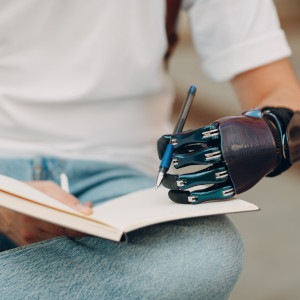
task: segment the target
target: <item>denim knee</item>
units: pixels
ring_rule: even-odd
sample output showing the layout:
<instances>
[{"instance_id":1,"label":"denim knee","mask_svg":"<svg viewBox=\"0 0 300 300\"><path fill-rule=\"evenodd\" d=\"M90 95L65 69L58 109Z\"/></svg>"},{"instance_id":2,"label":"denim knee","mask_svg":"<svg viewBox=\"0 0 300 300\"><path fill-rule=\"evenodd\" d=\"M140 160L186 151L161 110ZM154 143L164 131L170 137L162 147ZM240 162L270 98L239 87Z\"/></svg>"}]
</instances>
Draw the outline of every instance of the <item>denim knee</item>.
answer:
<instances>
[{"instance_id":1,"label":"denim knee","mask_svg":"<svg viewBox=\"0 0 300 300\"><path fill-rule=\"evenodd\" d=\"M226 216L215 216L213 217L189 219L157 225L129 234L129 242L140 246L149 244L150 248L155 249L157 246L156 256L152 254L151 263L148 270L152 269L152 272L160 275L152 275L152 283L147 286L144 286L144 290L151 294L151 287L160 290L160 293L156 295L160 299L227 299L236 282L241 272L243 264L243 244L240 236L235 227ZM160 283L156 285L153 282L154 278Z\"/></svg>"},{"instance_id":2,"label":"denim knee","mask_svg":"<svg viewBox=\"0 0 300 300\"><path fill-rule=\"evenodd\" d=\"M213 217L192 219L160 224L148 227L129 233L127 242L118 243L94 237L87 237L76 239L71 239L63 237L50 240L4 252L0 255L1 269L0 280L2 286L0 295L9 295L8 299L18 299L18 295L35 299L45 298L50 299L78 299L82 298L95 299L191 299L202 299L217 300L227 299L240 274L243 260L243 246L238 232L226 216L217 216Z\"/></svg>"}]
</instances>

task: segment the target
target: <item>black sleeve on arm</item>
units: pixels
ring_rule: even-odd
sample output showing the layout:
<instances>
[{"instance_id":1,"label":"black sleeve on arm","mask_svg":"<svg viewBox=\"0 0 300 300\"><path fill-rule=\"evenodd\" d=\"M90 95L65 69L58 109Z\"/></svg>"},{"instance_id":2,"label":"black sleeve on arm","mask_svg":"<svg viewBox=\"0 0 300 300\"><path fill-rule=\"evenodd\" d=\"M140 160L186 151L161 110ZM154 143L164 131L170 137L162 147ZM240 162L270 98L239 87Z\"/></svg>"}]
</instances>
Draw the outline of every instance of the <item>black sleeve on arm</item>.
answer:
<instances>
[{"instance_id":1,"label":"black sleeve on arm","mask_svg":"<svg viewBox=\"0 0 300 300\"><path fill-rule=\"evenodd\" d=\"M277 117L278 120L283 134L286 135L287 129L290 121L294 114L295 113L291 110L286 108L280 107L266 107L261 110L266 113L269 112ZM290 161L289 157L284 158L282 154L280 152L278 162L276 169L267 175L267 177L273 177L278 175L287 170L292 164ZM278 140L278 135L279 133L275 130L276 126L275 127L270 124L270 119L266 118L265 120L269 126L274 136L276 143ZM281 147L283 146L281 142L281 137L280 140ZM276 134L277 132L277 136L276 138Z\"/></svg>"}]
</instances>

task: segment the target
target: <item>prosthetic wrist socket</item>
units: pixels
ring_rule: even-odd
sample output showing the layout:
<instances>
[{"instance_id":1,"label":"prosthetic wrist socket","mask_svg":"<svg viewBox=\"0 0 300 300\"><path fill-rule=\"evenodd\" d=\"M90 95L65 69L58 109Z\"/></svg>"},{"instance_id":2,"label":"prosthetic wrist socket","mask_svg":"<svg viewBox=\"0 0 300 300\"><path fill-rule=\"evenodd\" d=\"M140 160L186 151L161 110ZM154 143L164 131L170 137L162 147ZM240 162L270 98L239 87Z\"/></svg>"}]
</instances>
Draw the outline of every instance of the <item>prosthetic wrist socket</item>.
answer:
<instances>
[{"instance_id":1,"label":"prosthetic wrist socket","mask_svg":"<svg viewBox=\"0 0 300 300\"><path fill-rule=\"evenodd\" d=\"M293 163L300 161L300 112L298 111L294 112L289 109L281 107L276 108L270 107L265 107L262 111L264 119L270 128L273 134L276 143L277 159L277 165L274 171L273 171L266 176L273 177L278 175L289 168Z\"/></svg>"}]
</instances>

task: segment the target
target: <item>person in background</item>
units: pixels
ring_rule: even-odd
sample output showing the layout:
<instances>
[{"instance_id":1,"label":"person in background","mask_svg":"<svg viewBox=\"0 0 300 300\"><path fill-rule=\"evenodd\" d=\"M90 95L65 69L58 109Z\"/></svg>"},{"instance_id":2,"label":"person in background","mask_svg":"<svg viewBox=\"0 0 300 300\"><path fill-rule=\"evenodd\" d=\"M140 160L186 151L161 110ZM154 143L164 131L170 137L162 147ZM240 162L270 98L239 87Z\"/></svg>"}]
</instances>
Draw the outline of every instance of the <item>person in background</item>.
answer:
<instances>
[{"instance_id":1,"label":"person in background","mask_svg":"<svg viewBox=\"0 0 300 300\"><path fill-rule=\"evenodd\" d=\"M19 179L86 214L90 214L93 206L118 196L155 185L155 177L159 163L156 152L156 140L164 134L171 132L169 118L174 97L174 87L165 66L164 57L167 49L166 16L177 1L147 0L107 0L73 1L0 0L0 173ZM60 299L227 299L241 272L243 261L243 244L237 230L225 215L166 223L145 228L129 233L127 242L117 243L94 237L82 237L80 233L30 218L0 207L1 248L8 250L0 253L0 299ZM288 59L291 52L279 22L273 2L269 0L240 1L236 0L183 0L180 5L188 13L195 47L203 60L203 70L213 79L219 81L230 80L244 109L269 107L276 116L274 108L288 109L289 117L284 129L300 106L300 88ZM67 174L70 184L70 194L63 191L58 185L61 172ZM278 127L271 119L268 125L275 139ZM287 160L280 155L272 171Z\"/></svg>"}]
</instances>

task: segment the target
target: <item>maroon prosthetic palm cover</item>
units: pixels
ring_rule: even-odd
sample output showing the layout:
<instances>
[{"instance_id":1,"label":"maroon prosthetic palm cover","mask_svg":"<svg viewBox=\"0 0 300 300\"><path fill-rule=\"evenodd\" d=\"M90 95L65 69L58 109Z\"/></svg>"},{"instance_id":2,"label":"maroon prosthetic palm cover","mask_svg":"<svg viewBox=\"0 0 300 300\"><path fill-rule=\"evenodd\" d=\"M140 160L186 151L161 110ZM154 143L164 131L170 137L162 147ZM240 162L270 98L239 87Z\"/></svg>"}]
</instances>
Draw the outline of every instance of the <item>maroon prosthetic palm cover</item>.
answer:
<instances>
[{"instance_id":1,"label":"maroon prosthetic palm cover","mask_svg":"<svg viewBox=\"0 0 300 300\"><path fill-rule=\"evenodd\" d=\"M228 168L230 176L235 187L236 193L241 193L251 188L262 178L276 168L276 146L274 138L270 129L266 122L263 119L244 115L240 116L220 119L215 123L218 123L221 137L221 147L224 160Z\"/></svg>"}]
</instances>

